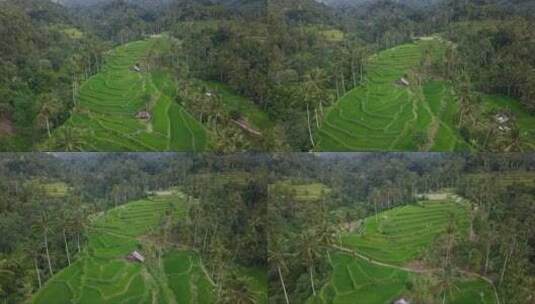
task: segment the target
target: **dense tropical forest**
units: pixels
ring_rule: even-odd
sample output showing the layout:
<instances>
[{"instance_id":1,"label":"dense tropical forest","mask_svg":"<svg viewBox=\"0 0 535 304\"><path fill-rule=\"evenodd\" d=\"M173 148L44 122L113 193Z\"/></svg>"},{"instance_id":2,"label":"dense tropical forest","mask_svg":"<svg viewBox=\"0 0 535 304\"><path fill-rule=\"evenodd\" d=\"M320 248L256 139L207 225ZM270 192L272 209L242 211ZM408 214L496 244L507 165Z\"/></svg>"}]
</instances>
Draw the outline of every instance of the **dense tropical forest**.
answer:
<instances>
[{"instance_id":1,"label":"dense tropical forest","mask_svg":"<svg viewBox=\"0 0 535 304\"><path fill-rule=\"evenodd\" d=\"M93 1L8 0L0 2L0 62L0 140L3 151L43 150L54 151L345 151L364 150L451 151L531 151L535 144L533 34L533 1L389 0L368 1L260 0L162 0L156 1L126 0Z\"/></svg>"},{"instance_id":2,"label":"dense tropical forest","mask_svg":"<svg viewBox=\"0 0 535 304\"><path fill-rule=\"evenodd\" d=\"M266 210L267 195L263 180L267 173L262 156L226 156L159 154L17 154L0 154L0 301L4 303L148 303L267 303Z\"/></svg>"},{"instance_id":3,"label":"dense tropical forest","mask_svg":"<svg viewBox=\"0 0 535 304\"><path fill-rule=\"evenodd\" d=\"M168 303L354 303L356 298L371 304L382 304L404 299L409 303L531 303L535 297L534 218L535 157L528 154L373 153L266 154L82 153L3 153L0 159L0 300L5 303L118 303L126 301Z\"/></svg>"},{"instance_id":4,"label":"dense tropical forest","mask_svg":"<svg viewBox=\"0 0 535 304\"><path fill-rule=\"evenodd\" d=\"M326 154L288 157L281 160L270 181L268 207L268 245L270 303L459 303L531 303L535 299L534 218L534 157L529 155L409 154Z\"/></svg>"}]
</instances>

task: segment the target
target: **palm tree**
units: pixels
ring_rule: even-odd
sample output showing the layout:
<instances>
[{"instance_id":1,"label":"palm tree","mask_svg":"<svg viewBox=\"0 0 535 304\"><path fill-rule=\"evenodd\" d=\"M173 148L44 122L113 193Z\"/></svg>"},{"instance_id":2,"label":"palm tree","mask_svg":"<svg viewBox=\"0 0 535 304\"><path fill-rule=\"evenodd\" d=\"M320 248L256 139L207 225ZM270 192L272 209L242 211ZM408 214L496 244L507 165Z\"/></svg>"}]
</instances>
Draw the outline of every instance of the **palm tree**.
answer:
<instances>
[{"instance_id":1,"label":"palm tree","mask_svg":"<svg viewBox=\"0 0 535 304\"><path fill-rule=\"evenodd\" d=\"M1 259L0 260L0 296L5 296L7 293L4 286L8 286L9 282L11 282L15 274L14 272L10 270L9 260L5 258Z\"/></svg>"},{"instance_id":2,"label":"palm tree","mask_svg":"<svg viewBox=\"0 0 535 304\"><path fill-rule=\"evenodd\" d=\"M249 304L253 304L257 303L257 299L255 297L253 292L250 287L250 284L242 278L238 278L236 275L227 276L227 279L222 283L225 285L223 293L221 297L224 303Z\"/></svg>"},{"instance_id":3,"label":"palm tree","mask_svg":"<svg viewBox=\"0 0 535 304\"><path fill-rule=\"evenodd\" d=\"M435 288L439 290L438 294L442 295L442 303L445 304L447 295L449 292L450 294L458 288L455 284L456 274L455 267L453 261L453 252L456 242L456 238L457 228L455 222L455 214L449 214L449 221L448 225L446 229L443 251L444 256L443 257L441 270L438 273L438 282Z\"/></svg>"},{"instance_id":4,"label":"palm tree","mask_svg":"<svg viewBox=\"0 0 535 304\"><path fill-rule=\"evenodd\" d=\"M320 243L318 237L315 232L309 229L301 233L298 238L297 251L299 252L298 256L302 257L303 259L304 266L308 269L310 278L310 282L312 290L314 296L316 296L316 292L314 280L314 267L317 261L322 255L320 251Z\"/></svg>"},{"instance_id":5,"label":"palm tree","mask_svg":"<svg viewBox=\"0 0 535 304\"><path fill-rule=\"evenodd\" d=\"M54 138L54 143L52 144L54 149L60 149L66 152L78 152L83 151L83 146L84 142L82 139L81 134L79 130L68 124L66 124L59 129Z\"/></svg>"},{"instance_id":6,"label":"palm tree","mask_svg":"<svg viewBox=\"0 0 535 304\"><path fill-rule=\"evenodd\" d=\"M303 101L305 105L306 109L307 117L307 121L309 136L312 147L316 146L314 140L312 132L310 109L313 107L315 116L316 126L319 127L318 109L323 116L323 99L325 99L325 86L327 78L326 73L322 69L316 68L311 71L305 75L305 81L302 87L303 91Z\"/></svg>"},{"instance_id":7,"label":"palm tree","mask_svg":"<svg viewBox=\"0 0 535 304\"><path fill-rule=\"evenodd\" d=\"M523 150L523 145L522 141L521 130L515 125L511 130L509 134L509 145L505 148L505 152L522 152Z\"/></svg>"},{"instance_id":8,"label":"palm tree","mask_svg":"<svg viewBox=\"0 0 535 304\"><path fill-rule=\"evenodd\" d=\"M47 132L49 139L51 136L51 132L50 119L56 115L60 111L61 107L60 106L60 102L55 95L49 93L45 93L47 94L43 94L39 97L40 105L40 109L38 114L36 118L38 125L42 127L46 127Z\"/></svg>"},{"instance_id":9,"label":"palm tree","mask_svg":"<svg viewBox=\"0 0 535 304\"><path fill-rule=\"evenodd\" d=\"M42 233L44 247L47 260L48 268L51 275L55 274L54 273L52 266L49 250L49 245L48 238L51 228L51 224L50 219L48 215L48 211L45 209L48 207L43 205L45 204L41 204L34 200L35 210L37 215L33 225L32 224L32 229L37 233Z\"/></svg>"},{"instance_id":10,"label":"palm tree","mask_svg":"<svg viewBox=\"0 0 535 304\"><path fill-rule=\"evenodd\" d=\"M283 291L285 298L286 304L290 304L283 275L283 272L287 272L288 270L286 261L286 257L283 251L283 247L280 241L273 239L273 234L270 235L271 240L270 241L270 245L268 251L268 262L271 267L274 267L278 275Z\"/></svg>"},{"instance_id":11,"label":"palm tree","mask_svg":"<svg viewBox=\"0 0 535 304\"><path fill-rule=\"evenodd\" d=\"M323 103L325 102L324 98L326 98L325 93L328 78L327 74L324 69L319 68L315 68L308 72L305 76L305 81L303 85L304 90L312 96L313 105L315 109L319 108L321 114L323 115Z\"/></svg>"}]
</instances>

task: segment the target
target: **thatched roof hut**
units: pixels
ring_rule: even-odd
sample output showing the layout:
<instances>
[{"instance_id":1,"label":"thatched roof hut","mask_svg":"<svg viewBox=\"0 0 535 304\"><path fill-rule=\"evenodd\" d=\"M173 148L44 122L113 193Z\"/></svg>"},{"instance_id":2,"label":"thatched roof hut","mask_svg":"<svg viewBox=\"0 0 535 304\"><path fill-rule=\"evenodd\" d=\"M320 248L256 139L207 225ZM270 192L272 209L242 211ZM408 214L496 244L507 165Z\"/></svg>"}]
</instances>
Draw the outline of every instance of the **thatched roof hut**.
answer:
<instances>
[{"instance_id":1,"label":"thatched roof hut","mask_svg":"<svg viewBox=\"0 0 535 304\"><path fill-rule=\"evenodd\" d=\"M143 263L145 259L143 255L142 255L136 250L134 251L126 257L129 261L136 262L138 262Z\"/></svg>"},{"instance_id":2,"label":"thatched roof hut","mask_svg":"<svg viewBox=\"0 0 535 304\"><path fill-rule=\"evenodd\" d=\"M150 120L151 118L151 114L149 112L145 111L141 111L136 114L136 118L146 120Z\"/></svg>"}]
</instances>

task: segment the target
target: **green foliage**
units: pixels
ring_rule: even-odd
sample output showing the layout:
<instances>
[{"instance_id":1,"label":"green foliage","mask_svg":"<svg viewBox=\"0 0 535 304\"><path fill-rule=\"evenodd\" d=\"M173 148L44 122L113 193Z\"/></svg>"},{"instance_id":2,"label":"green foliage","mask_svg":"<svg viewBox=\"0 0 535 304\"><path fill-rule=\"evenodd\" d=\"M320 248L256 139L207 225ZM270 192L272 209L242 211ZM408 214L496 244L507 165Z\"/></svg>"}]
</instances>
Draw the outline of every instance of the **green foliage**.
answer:
<instances>
[{"instance_id":1,"label":"green foliage","mask_svg":"<svg viewBox=\"0 0 535 304\"><path fill-rule=\"evenodd\" d=\"M426 49L432 46L432 56L437 57L443 52L443 44L435 39L402 45L379 53L370 59L367 68L367 80L365 84L354 89L341 98L329 111L319 131L319 150L325 151L386 150L451 150L466 149L466 145L460 137L454 127L454 116L457 110L451 88L443 82L436 81L424 83L420 88L415 79L407 76L411 69L415 68L423 57ZM410 82L407 87L400 83L402 77ZM422 133L426 138L422 139L417 135Z\"/></svg>"},{"instance_id":2,"label":"green foliage","mask_svg":"<svg viewBox=\"0 0 535 304\"><path fill-rule=\"evenodd\" d=\"M195 254L186 252L175 252L164 258L164 270L153 270L149 247L142 246L139 238L157 228L165 214L171 213L174 218L183 218L185 210L185 206L181 196L173 195L157 196L143 200L129 203L110 210L93 218L89 227L89 237L87 249L76 262L53 277L46 283L45 287L38 292L33 299L33 303L72 303L116 303L126 301L140 301L144 302L150 299L157 299L163 303L169 303L169 299L160 290L168 288L167 283L173 291L177 283L172 275L182 272L190 273L188 277L195 278L195 281L186 282L195 288L206 284L200 281L207 280L205 273L201 271L199 258ZM129 262L124 258L134 250L138 250L147 257L144 263ZM200 303L211 303L211 289L205 289L199 296ZM156 279L155 271L164 271L169 275L169 280L163 281ZM183 300L182 295L175 294L178 300ZM187 263L190 258L191 265Z\"/></svg>"},{"instance_id":3,"label":"green foliage","mask_svg":"<svg viewBox=\"0 0 535 304\"><path fill-rule=\"evenodd\" d=\"M342 253L332 253L330 261L333 272L329 281L321 290L317 297L311 298L306 302L310 304L333 303L354 303L355 298L364 303L375 304L388 303L395 300L396 296L400 295L405 288L406 281L408 280L409 274L399 270L378 266Z\"/></svg>"},{"instance_id":4,"label":"green foliage","mask_svg":"<svg viewBox=\"0 0 535 304\"><path fill-rule=\"evenodd\" d=\"M207 136L203 127L196 121L179 105L172 101L174 91L170 89L174 84L167 74L160 72L149 73L145 70L149 64L141 64L149 52L154 52L163 47L165 38L154 38L135 42L116 48L108 58L106 63L101 72L89 79L82 87L79 94L79 102L65 127L69 127L78 130L79 135L80 150L108 151L162 151L166 150L181 151L201 151L207 149ZM144 121L136 118L137 112L149 110L152 115L150 120ZM134 65L141 65L141 72L133 71ZM152 96L155 96L154 105ZM53 144L53 140L47 144Z\"/></svg>"},{"instance_id":5,"label":"green foliage","mask_svg":"<svg viewBox=\"0 0 535 304\"><path fill-rule=\"evenodd\" d=\"M418 205L410 205L399 207L379 213L377 217L371 216L365 219L362 234L348 233L342 235L342 241L343 245L373 259L398 265L402 265L420 256L436 237L445 231L449 220L449 216L454 216L462 231L466 231L468 221L467 206L448 201L442 202L428 201Z\"/></svg>"},{"instance_id":6,"label":"green foliage","mask_svg":"<svg viewBox=\"0 0 535 304\"><path fill-rule=\"evenodd\" d=\"M329 187L321 183L296 184L290 181L276 183L270 186L270 191L287 191L293 195L296 200L306 202L313 202L321 199L327 195L331 190Z\"/></svg>"},{"instance_id":7,"label":"green foliage","mask_svg":"<svg viewBox=\"0 0 535 304\"><path fill-rule=\"evenodd\" d=\"M164 257L164 267L170 287L173 291L178 303L202 303L209 304L215 301L214 292L216 288L204 272L197 254L193 252L187 252L173 252Z\"/></svg>"},{"instance_id":8,"label":"green foliage","mask_svg":"<svg viewBox=\"0 0 535 304\"><path fill-rule=\"evenodd\" d=\"M209 92L215 93L217 97L221 97L226 111L230 112L239 113L240 117L247 119L252 125L252 126L261 130L267 129L273 126L273 123L265 112L260 109L254 102L244 97L237 94L227 85L217 82L204 82Z\"/></svg>"},{"instance_id":9,"label":"green foliage","mask_svg":"<svg viewBox=\"0 0 535 304\"><path fill-rule=\"evenodd\" d=\"M329 280L322 288L318 296L309 298L308 303L350 303L357 298L371 304L389 303L414 291L413 289L426 289L427 293L440 284L434 281L430 286L423 286L421 279L429 275L424 272L420 273L396 266L406 265L420 256L424 250L428 248L435 239L445 232L449 220L453 217L460 227L459 234L464 235L467 231L467 206L458 203L433 201L420 204L416 206L410 205L396 208L380 213L375 217L366 218L364 226L359 235L346 233L342 235L342 243L344 247L350 248L360 256L351 255L347 253L333 252L327 256L332 268L332 272ZM486 282L478 278L466 277L456 277L454 283L447 291L446 303L495 303L494 288ZM378 262L386 264L381 265L373 264ZM431 280L437 280L433 276Z\"/></svg>"}]
</instances>

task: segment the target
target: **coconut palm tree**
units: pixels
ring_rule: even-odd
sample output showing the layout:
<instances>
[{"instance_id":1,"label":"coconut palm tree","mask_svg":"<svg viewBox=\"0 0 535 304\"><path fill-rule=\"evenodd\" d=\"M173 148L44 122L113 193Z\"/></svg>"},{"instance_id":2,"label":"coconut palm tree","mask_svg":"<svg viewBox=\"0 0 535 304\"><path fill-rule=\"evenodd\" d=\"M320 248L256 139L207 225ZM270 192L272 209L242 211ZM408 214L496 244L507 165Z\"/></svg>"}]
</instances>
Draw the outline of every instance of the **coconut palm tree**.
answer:
<instances>
[{"instance_id":1,"label":"coconut palm tree","mask_svg":"<svg viewBox=\"0 0 535 304\"><path fill-rule=\"evenodd\" d=\"M316 292L314 276L314 271L315 265L318 259L322 257L321 246L320 241L317 234L311 228L301 233L298 237L297 242L297 246L296 251L298 252L298 256L302 257L303 265L307 268L309 272L311 288L314 296L316 296Z\"/></svg>"},{"instance_id":2,"label":"coconut palm tree","mask_svg":"<svg viewBox=\"0 0 535 304\"><path fill-rule=\"evenodd\" d=\"M53 142L50 144L52 149L60 149L66 152L78 152L83 151L83 146L84 142L81 137L79 130L68 124L65 124L55 132L55 136Z\"/></svg>"},{"instance_id":3,"label":"coconut palm tree","mask_svg":"<svg viewBox=\"0 0 535 304\"><path fill-rule=\"evenodd\" d=\"M15 273L11 270L10 269L9 260L6 258L1 258L0 256L0 297L3 297L7 295L7 292L5 286L8 286L9 282L11 282Z\"/></svg>"},{"instance_id":4,"label":"coconut palm tree","mask_svg":"<svg viewBox=\"0 0 535 304\"><path fill-rule=\"evenodd\" d=\"M47 94L42 94L39 98L40 108L39 112L36 118L37 122L40 127L46 127L47 132L49 139L51 136L51 125L50 121L54 116L58 114L61 109L60 102L56 96L50 93L45 93Z\"/></svg>"},{"instance_id":5,"label":"coconut palm tree","mask_svg":"<svg viewBox=\"0 0 535 304\"><path fill-rule=\"evenodd\" d=\"M271 233L270 238L270 245L268 249L268 262L271 267L275 270L279 278L285 298L286 304L290 304L288 296L284 278L284 273L288 272L288 268L286 259L287 257L284 252L284 247L280 240L277 240L272 237L274 237Z\"/></svg>"},{"instance_id":6,"label":"coconut palm tree","mask_svg":"<svg viewBox=\"0 0 535 304\"><path fill-rule=\"evenodd\" d=\"M42 239L47 261L47 263L50 275L53 275L54 273L50 256L49 247L49 243L48 238L50 233L52 229L51 221L48 212L46 204L41 203L34 199L35 208L34 209L36 213L34 222L32 226L32 230L37 234L42 234Z\"/></svg>"},{"instance_id":7,"label":"coconut palm tree","mask_svg":"<svg viewBox=\"0 0 535 304\"><path fill-rule=\"evenodd\" d=\"M228 276L224 282L221 282L225 285L223 289L223 293L221 297L223 303L249 304L253 304L257 303L257 300L247 281L243 278L238 277L233 274Z\"/></svg>"},{"instance_id":8,"label":"coconut palm tree","mask_svg":"<svg viewBox=\"0 0 535 304\"><path fill-rule=\"evenodd\" d=\"M302 87L303 99L306 108L308 131L312 147L315 147L311 124L311 115L310 111L313 110L317 128L320 124L319 114L323 115L323 103L329 98L326 94L326 88L327 76L324 70L316 68L305 75L305 80Z\"/></svg>"}]
</instances>

